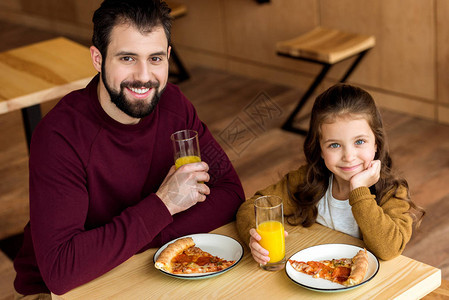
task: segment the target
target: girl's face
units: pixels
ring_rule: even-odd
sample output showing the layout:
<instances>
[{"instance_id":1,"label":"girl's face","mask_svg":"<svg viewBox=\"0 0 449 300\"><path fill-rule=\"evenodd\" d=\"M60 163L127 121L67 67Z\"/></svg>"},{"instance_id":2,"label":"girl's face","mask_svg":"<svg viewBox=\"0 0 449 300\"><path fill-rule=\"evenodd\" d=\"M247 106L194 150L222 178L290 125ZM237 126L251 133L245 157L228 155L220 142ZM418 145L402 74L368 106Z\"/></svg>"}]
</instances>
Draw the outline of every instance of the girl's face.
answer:
<instances>
[{"instance_id":1,"label":"girl's face","mask_svg":"<svg viewBox=\"0 0 449 300\"><path fill-rule=\"evenodd\" d=\"M321 154L326 166L334 175L339 182L344 181L349 182L352 176L366 169L374 158L377 150L377 146L375 142L375 136L368 123L365 118L357 118L347 116L343 117L337 117L334 122L321 124L321 137L320 142L321 150Z\"/></svg>"}]
</instances>

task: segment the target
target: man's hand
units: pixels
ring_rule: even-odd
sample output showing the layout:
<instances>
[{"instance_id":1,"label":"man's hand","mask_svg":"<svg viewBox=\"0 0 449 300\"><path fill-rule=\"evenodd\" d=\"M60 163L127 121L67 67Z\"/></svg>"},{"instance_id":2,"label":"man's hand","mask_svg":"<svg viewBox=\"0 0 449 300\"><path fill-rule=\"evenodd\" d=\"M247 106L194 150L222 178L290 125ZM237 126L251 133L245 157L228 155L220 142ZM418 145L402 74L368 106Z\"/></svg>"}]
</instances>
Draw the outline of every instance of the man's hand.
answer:
<instances>
[{"instance_id":1,"label":"man's hand","mask_svg":"<svg viewBox=\"0 0 449 300\"><path fill-rule=\"evenodd\" d=\"M377 183L380 177L381 164L380 160L374 160L369 163L369 164L363 171L353 176L350 180L350 189L351 191L359 187L364 186L369 187Z\"/></svg>"},{"instance_id":2,"label":"man's hand","mask_svg":"<svg viewBox=\"0 0 449 300\"><path fill-rule=\"evenodd\" d=\"M199 202L202 202L206 200L206 195L210 195L210 188L203 182L208 182L210 178L208 173L209 167L205 162L200 162L196 163L192 163L181 166L177 171L173 165L163 182L156 193L156 195L160 198L172 215L186 210Z\"/></svg>"}]
</instances>

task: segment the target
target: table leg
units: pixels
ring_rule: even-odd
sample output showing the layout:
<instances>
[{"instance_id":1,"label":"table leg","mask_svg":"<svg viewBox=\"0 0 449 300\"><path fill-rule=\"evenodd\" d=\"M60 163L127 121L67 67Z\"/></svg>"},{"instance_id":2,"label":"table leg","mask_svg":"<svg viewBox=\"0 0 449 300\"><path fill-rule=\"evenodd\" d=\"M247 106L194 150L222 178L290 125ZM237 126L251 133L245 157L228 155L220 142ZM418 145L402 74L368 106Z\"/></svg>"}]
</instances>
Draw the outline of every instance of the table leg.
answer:
<instances>
[{"instance_id":1,"label":"table leg","mask_svg":"<svg viewBox=\"0 0 449 300\"><path fill-rule=\"evenodd\" d=\"M31 139L32 134L39 121L40 121L42 117L40 105L36 103L36 105L28 107L22 109L22 115L25 132L27 141L28 150L30 149Z\"/></svg>"}]
</instances>

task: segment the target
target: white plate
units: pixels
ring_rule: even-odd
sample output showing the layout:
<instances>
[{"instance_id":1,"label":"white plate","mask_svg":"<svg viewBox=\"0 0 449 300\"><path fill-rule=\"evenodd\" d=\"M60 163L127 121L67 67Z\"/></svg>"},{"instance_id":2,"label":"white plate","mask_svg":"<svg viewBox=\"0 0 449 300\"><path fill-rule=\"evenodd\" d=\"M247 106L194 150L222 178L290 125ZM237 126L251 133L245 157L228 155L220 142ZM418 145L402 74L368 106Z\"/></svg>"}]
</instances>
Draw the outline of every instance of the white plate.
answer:
<instances>
[{"instance_id":1,"label":"white plate","mask_svg":"<svg viewBox=\"0 0 449 300\"><path fill-rule=\"evenodd\" d=\"M379 269L379 260L369 251L367 251L369 264L368 269L363 281L360 284L348 287L320 278L313 278L312 276L296 271L287 260L285 270L288 277L294 282L305 288L322 292L336 292L345 291L356 288L366 283L376 275ZM343 244L324 244L307 248L300 251L291 256L289 259L299 261L316 261L332 259L349 258L354 257L361 248L353 245Z\"/></svg>"},{"instance_id":2,"label":"white plate","mask_svg":"<svg viewBox=\"0 0 449 300\"><path fill-rule=\"evenodd\" d=\"M216 276L228 271L236 266L242 258L244 253L242 245L239 242L232 238L224 235L214 234L193 234L178 238L191 237L194 241L196 246L209 253L215 256L217 256L226 260L235 260L235 263L231 266L223 270L215 272L196 274L172 274L163 270L159 270L163 273L170 276L185 279L201 279ZM153 257L154 264L161 252L170 244L178 239L175 239L160 247Z\"/></svg>"}]
</instances>

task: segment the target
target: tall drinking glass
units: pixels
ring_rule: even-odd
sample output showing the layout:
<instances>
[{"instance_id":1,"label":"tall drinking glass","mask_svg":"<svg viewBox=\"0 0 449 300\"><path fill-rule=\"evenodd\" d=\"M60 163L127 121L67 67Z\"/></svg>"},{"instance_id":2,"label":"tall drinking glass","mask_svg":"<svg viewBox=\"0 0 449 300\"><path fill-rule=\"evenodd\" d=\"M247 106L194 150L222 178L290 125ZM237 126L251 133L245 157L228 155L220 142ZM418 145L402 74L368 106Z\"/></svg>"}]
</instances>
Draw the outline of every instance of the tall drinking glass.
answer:
<instances>
[{"instance_id":1,"label":"tall drinking glass","mask_svg":"<svg viewBox=\"0 0 449 300\"><path fill-rule=\"evenodd\" d=\"M171 139L173 143L174 151L174 158L176 169L183 165L190 163L199 162L201 161L200 150L198 140L198 133L193 130L182 130L176 132L171 135Z\"/></svg>"},{"instance_id":2,"label":"tall drinking glass","mask_svg":"<svg viewBox=\"0 0 449 300\"><path fill-rule=\"evenodd\" d=\"M268 195L260 197L255 200L255 204L256 230L262 238L259 243L264 248L269 251L270 261L265 265L259 265L262 269L270 271L276 271L282 269L285 264L285 242L284 229L283 206L282 199L277 196Z\"/></svg>"}]
</instances>

